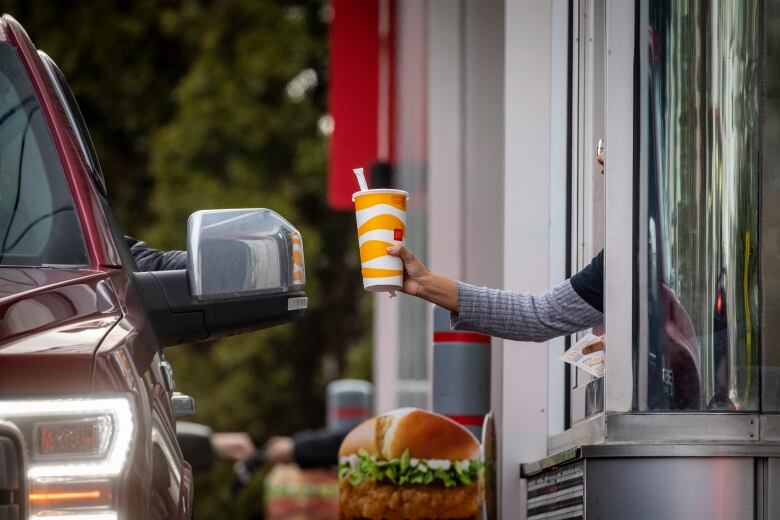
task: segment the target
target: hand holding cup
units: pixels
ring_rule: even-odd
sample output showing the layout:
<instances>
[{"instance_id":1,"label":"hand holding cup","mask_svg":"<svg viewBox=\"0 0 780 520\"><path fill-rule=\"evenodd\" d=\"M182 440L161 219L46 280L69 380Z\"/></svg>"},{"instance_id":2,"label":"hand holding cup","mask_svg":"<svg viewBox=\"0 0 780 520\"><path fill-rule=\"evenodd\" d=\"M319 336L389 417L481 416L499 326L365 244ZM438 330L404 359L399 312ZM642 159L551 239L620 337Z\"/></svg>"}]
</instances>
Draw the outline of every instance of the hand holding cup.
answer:
<instances>
[{"instance_id":1,"label":"hand holding cup","mask_svg":"<svg viewBox=\"0 0 780 520\"><path fill-rule=\"evenodd\" d=\"M403 262L404 270L403 285L400 291L413 296L421 296L422 287L426 279L432 273L410 250L403 246L392 246L387 248L388 254L400 258Z\"/></svg>"}]
</instances>

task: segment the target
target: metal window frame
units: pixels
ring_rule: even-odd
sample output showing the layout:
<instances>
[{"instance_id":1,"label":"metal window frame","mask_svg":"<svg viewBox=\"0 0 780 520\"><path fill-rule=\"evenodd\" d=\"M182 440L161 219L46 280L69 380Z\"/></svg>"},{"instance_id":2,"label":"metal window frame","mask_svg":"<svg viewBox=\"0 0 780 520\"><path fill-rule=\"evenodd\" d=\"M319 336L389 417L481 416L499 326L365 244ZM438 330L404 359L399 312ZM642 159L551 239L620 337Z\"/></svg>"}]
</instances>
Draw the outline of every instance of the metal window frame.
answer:
<instances>
[{"instance_id":1,"label":"metal window frame","mask_svg":"<svg viewBox=\"0 0 780 520\"><path fill-rule=\"evenodd\" d=\"M634 152L634 99L635 7L633 2L609 1L607 5L606 107L605 138L609 146L609 160L606 181L605 290L605 326L608 333L608 347L606 351L605 406L606 413L624 413L632 410L634 387L634 329L633 324L635 281L634 248L635 239L634 232L635 169Z\"/></svg>"},{"instance_id":2,"label":"metal window frame","mask_svg":"<svg viewBox=\"0 0 780 520\"><path fill-rule=\"evenodd\" d=\"M634 388L633 374L635 333L634 329L635 257L635 198L634 114L635 6L630 2L606 0L605 113L604 137L609 147L608 171L605 181L605 309L605 326L608 333L608 347L606 351L605 410L575 423L562 433L548 437L548 452L553 453L576 445L603 442L607 438L608 418L614 414L623 414L632 411ZM579 125L592 123L588 121L574 122Z\"/></svg>"},{"instance_id":3,"label":"metal window frame","mask_svg":"<svg viewBox=\"0 0 780 520\"><path fill-rule=\"evenodd\" d=\"M773 138L777 133L780 126L780 102L770 99L766 91L767 80L762 76L764 108L763 124L761 130L761 158L759 231L762 243L768 245L760 249L760 322L761 404L760 408L762 412L777 413L780 409L780 350L777 346L780 336L780 320L775 319L780 311L780 286L777 282L780 277L780 253L776 247L768 247L776 242L776 237L780 228L780 212L776 202L780 196L780 168L780 150ZM763 59L766 60L761 69L761 75L768 68L780 61L780 38L766 33L762 39L764 43ZM764 1L761 7L761 18L764 22L764 28L780 20L780 1Z\"/></svg>"}]
</instances>

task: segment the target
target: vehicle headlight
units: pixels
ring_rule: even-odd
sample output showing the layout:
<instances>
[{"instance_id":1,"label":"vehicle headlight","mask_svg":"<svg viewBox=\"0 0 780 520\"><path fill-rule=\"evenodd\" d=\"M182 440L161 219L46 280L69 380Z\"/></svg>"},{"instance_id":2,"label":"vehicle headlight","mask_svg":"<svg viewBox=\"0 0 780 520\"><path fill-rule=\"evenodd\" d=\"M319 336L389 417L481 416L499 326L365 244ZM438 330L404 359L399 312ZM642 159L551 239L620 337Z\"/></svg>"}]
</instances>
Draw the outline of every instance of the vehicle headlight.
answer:
<instances>
[{"instance_id":1,"label":"vehicle headlight","mask_svg":"<svg viewBox=\"0 0 780 520\"><path fill-rule=\"evenodd\" d=\"M0 417L14 423L22 433L27 445L28 459L26 468L29 514L31 520L55 516L59 520L81 519L100 520L115 520L117 516L114 495L116 485L128 462L135 432L135 424L132 405L128 396L113 397L36 400L0 401Z\"/></svg>"}]
</instances>

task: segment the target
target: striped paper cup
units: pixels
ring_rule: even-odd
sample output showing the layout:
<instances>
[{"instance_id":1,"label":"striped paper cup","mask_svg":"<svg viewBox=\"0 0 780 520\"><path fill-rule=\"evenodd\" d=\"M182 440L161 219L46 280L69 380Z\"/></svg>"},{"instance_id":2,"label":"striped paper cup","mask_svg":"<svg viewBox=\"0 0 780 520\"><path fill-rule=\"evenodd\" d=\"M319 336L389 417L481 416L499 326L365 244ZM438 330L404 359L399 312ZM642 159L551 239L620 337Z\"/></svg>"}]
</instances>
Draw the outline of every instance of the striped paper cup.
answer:
<instances>
[{"instance_id":1,"label":"striped paper cup","mask_svg":"<svg viewBox=\"0 0 780 520\"><path fill-rule=\"evenodd\" d=\"M378 292L402 289L403 283L403 263L401 259L387 254L387 247L394 245L404 245L406 225L406 204L409 194L403 190L383 189L374 189L354 193L353 198L355 206L364 287L367 291Z\"/></svg>"}]
</instances>

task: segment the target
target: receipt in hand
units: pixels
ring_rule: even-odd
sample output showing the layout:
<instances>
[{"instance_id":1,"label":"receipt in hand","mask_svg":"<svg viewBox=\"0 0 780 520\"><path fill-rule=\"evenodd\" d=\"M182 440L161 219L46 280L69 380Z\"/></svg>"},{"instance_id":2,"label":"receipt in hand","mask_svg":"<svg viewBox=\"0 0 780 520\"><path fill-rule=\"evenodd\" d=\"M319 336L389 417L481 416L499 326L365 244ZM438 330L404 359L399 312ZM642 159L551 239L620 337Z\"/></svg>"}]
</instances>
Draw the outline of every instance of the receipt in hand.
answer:
<instances>
[{"instance_id":1,"label":"receipt in hand","mask_svg":"<svg viewBox=\"0 0 780 520\"><path fill-rule=\"evenodd\" d=\"M604 350L593 352L589 354L583 353L583 349L589 346L599 342L601 338L592 334L588 334L580 340L563 354L558 358L561 360L584 370L597 378L603 377L604 373Z\"/></svg>"}]
</instances>

